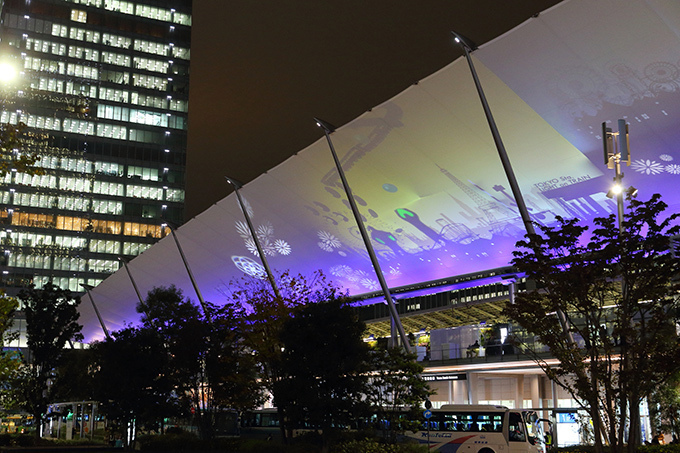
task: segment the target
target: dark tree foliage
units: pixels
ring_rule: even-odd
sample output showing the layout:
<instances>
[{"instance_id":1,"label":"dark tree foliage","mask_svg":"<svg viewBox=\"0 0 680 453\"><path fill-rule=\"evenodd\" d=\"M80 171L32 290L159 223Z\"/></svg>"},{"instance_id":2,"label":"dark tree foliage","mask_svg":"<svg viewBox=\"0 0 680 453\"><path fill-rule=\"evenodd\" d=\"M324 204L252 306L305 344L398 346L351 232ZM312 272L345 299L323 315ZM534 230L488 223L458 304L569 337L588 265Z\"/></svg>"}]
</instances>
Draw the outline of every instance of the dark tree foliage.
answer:
<instances>
[{"instance_id":1,"label":"dark tree foliage","mask_svg":"<svg viewBox=\"0 0 680 453\"><path fill-rule=\"evenodd\" d=\"M209 340L205 363L205 372L206 378L209 383L209 400L212 401L211 407L217 410L230 409L245 410L254 408L265 400L262 387L258 382L258 367L254 356L251 351L244 347L244 338L243 325L240 321L242 314L231 303L221 307L212 309L211 336Z\"/></svg>"},{"instance_id":2,"label":"dark tree foliage","mask_svg":"<svg viewBox=\"0 0 680 453\"><path fill-rule=\"evenodd\" d=\"M361 337L366 325L356 317L354 310L342 299L334 298L327 301L308 305L296 313L283 326L280 337L284 347L281 364L282 379L275 384L275 404L282 411L289 429L313 426L319 429L326 445L335 431L348 426L367 410L363 395L367 394L367 375L370 350Z\"/></svg>"},{"instance_id":3,"label":"dark tree foliage","mask_svg":"<svg viewBox=\"0 0 680 453\"><path fill-rule=\"evenodd\" d=\"M309 277L284 273L277 280L281 298L276 297L269 283L265 280L254 278L245 278L230 285L230 293L226 295L232 299L234 307L241 315L243 338L245 348L253 353L260 368L260 384L277 399L277 385L285 376L281 374L282 352L284 348L280 335L282 327L292 315L307 305L340 297L338 289L328 281L320 271ZM281 425L283 439L286 439L286 433ZM279 420L284 419L283 415L279 408Z\"/></svg>"},{"instance_id":4,"label":"dark tree foliage","mask_svg":"<svg viewBox=\"0 0 680 453\"><path fill-rule=\"evenodd\" d=\"M11 329L18 303L16 299L5 295L4 292L0 291L0 406L7 407L14 405L10 384L14 379L20 364L20 359L15 351L10 350L5 348L18 336L13 333Z\"/></svg>"},{"instance_id":5,"label":"dark tree foliage","mask_svg":"<svg viewBox=\"0 0 680 453\"><path fill-rule=\"evenodd\" d=\"M678 213L662 218L666 206L656 194L649 201L641 202L629 194L627 198L628 207L620 232L615 215L594 219L595 227L589 239L584 237L587 230L577 219L557 218L557 227L538 225L539 233L519 242L513 264L531 280L536 281L537 290L519 294L514 305L507 305L506 314L549 347L551 355L559 359L559 365L551 366L537 355L533 355L549 377L566 389L590 413L596 433L596 446L601 450L603 437L617 451L621 451L625 442L624 434L630 421L628 445L633 450L640 442L639 402L680 368L680 343L674 327L678 317L677 279L680 266L671 249L671 238L680 232L677 225ZM556 314L560 311L566 314L570 335L565 334Z\"/></svg>"},{"instance_id":6,"label":"dark tree foliage","mask_svg":"<svg viewBox=\"0 0 680 453\"><path fill-rule=\"evenodd\" d=\"M420 376L423 370L422 365L416 361L416 354L408 353L401 348L383 348L377 347L371 351L369 367L372 371L369 378L369 390L366 397L378 420L387 421L379 427L384 430L383 437L395 440L397 434L402 433L408 430L415 431L421 428L421 423L413 420L422 420L422 404L434 393L426 382Z\"/></svg>"},{"instance_id":7,"label":"dark tree foliage","mask_svg":"<svg viewBox=\"0 0 680 453\"><path fill-rule=\"evenodd\" d=\"M116 420L122 435L133 419L137 421L136 425L144 425L151 428L162 424L163 419L177 413L177 402L173 392L174 386L166 372L168 368L168 358L164 351L163 339L150 329L130 327L112 333L111 338L95 343L91 347L92 355L93 395L96 400L101 402L101 411L112 421Z\"/></svg>"},{"instance_id":8,"label":"dark tree foliage","mask_svg":"<svg viewBox=\"0 0 680 453\"><path fill-rule=\"evenodd\" d=\"M256 363L252 354L243 345L243 324L239 322L239 313L236 306L228 304L219 308L207 303L208 316L194 303L183 297L182 291L172 286L154 288L143 303L136 308L142 315L143 330L157 336L160 341L160 348L157 352L166 359L164 367L158 370L171 384L178 414L193 417L203 438L212 438L215 434L215 424L219 417L218 412L225 409L250 409L262 401L261 387L257 384Z\"/></svg>"},{"instance_id":9,"label":"dark tree foliage","mask_svg":"<svg viewBox=\"0 0 680 453\"><path fill-rule=\"evenodd\" d=\"M0 125L0 176L7 174L12 168L23 173L42 175L44 172L43 168L35 167L35 163L39 160L39 154L35 151L29 150L22 146L26 132L26 125L22 123L15 125L6 123Z\"/></svg>"},{"instance_id":10,"label":"dark tree foliage","mask_svg":"<svg viewBox=\"0 0 680 453\"><path fill-rule=\"evenodd\" d=\"M70 342L82 340L81 326L78 322L79 314L77 308L80 301L73 298L70 292L48 283L41 289L32 288L21 291L18 296L24 303L24 312L26 319L26 332L29 354L24 359L24 369L18 389L18 399L25 410L32 414L37 424L41 423L48 404L53 401L52 391L49 382L57 377L54 373L62 358L65 346Z\"/></svg>"}]
</instances>

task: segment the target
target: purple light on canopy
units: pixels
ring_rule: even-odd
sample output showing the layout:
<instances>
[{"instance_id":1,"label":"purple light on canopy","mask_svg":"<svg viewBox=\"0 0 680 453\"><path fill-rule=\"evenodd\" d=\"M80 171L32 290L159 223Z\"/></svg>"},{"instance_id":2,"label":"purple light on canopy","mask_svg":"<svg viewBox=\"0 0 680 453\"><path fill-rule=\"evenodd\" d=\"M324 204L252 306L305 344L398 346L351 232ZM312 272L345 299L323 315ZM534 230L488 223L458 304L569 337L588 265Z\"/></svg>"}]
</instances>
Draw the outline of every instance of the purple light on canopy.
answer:
<instances>
[{"instance_id":1,"label":"purple light on canopy","mask_svg":"<svg viewBox=\"0 0 680 453\"><path fill-rule=\"evenodd\" d=\"M674 212L679 210L680 196L675 189L680 177L680 37L680 4L673 0L620 0L615 3L567 0L473 52L473 59L533 221L551 225L556 215L586 219L617 213L615 202L606 197L614 175L602 164L601 122L625 118L630 125L632 165L624 168L626 185L635 185L644 200L658 191ZM389 287L394 288L507 266L516 241L523 237L524 228L504 174L465 61L460 59L340 128L333 135L333 141L379 259ZM380 289L353 219L326 144L320 139L240 190L272 269L307 274L320 269L355 296ZM225 301L229 282L246 274L261 278L265 275L234 193L176 230L205 300L219 304ZM171 238L165 238L128 264L143 295L154 286L176 284L188 297L194 293ZM112 331L138 319L134 309L137 297L123 268L92 290L106 324ZM84 304L80 305L87 339L104 337L93 312Z\"/></svg>"}]
</instances>

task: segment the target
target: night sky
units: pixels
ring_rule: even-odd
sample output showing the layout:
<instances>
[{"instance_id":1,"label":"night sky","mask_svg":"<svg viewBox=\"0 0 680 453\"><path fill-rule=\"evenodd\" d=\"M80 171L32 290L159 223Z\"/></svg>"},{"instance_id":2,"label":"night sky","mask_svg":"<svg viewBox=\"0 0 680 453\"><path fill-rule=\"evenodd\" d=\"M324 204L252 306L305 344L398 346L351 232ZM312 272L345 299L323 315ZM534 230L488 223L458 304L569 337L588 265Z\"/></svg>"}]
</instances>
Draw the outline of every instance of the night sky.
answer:
<instances>
[{"instance_id":1,"label":"night sky","mask_svg":"<svg viewBox=\"0 0 680 453\"><path fill-rule=\"evenodd\" d=\"M312 117L319 117L339 127L452 62L462 54L452 42L450 31L455 30L481 45L555 4L558 0L348 0L337 1L311 0L194 0L191 59L191 75L187 169L186 220L190 220L230 192L225 175L247 183L323 136Z\"/></svg>"}]
</instances>

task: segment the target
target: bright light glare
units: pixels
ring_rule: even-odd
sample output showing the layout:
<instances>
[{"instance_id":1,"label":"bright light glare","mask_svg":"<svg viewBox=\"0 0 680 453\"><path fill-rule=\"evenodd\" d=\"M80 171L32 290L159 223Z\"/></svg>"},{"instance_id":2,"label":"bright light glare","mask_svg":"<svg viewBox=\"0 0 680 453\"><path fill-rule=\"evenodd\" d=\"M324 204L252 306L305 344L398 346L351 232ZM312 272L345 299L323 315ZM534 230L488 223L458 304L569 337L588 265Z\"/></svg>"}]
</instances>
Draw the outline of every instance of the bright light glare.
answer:
<instances>
[{"instance_id":1,"label":"bright light glare","mask_svg":"<svg viewBox=\"0 0 680 453\"><path fill-rule=\"evenodd\" d=\"M17 73L16 69L10 64L3 61L0 65L0 82L7 82L12 80L16 77Z\"/></svg>"},{"instance_id":2,"label":"bright light glare","mask_svg":"<svg viewBox=\"0 0 680 453\"><path fill-rule=\"evenodd\" d=\"M612 193L617 194L617 195L621 193L622 193L623 189L621 185L619 184L615 184L611 189Z\"/></svg>"},{"instance_id":3,"label":"bright light glare","mask_svg":"<svg viewBox=\"0 0 680 453\"><path fill-rule=\"evenodd\" d=\"M455 41L456 43L460 43L460 39L457 37L455 37Z\"/></svg>"}]
</instances>

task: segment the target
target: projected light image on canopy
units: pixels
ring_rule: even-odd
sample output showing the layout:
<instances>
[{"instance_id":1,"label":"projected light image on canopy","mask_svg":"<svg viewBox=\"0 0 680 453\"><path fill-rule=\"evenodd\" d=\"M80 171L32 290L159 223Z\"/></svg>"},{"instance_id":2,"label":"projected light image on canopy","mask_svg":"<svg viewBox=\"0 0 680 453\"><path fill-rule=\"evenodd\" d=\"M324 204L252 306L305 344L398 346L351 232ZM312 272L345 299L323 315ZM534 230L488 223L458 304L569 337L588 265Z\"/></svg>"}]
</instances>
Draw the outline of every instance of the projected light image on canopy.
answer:
<instances>
[{"instance_id":1,"label":"projected light image on canopy","mask_svg":"<svg viewBox=\"0 0 680 453\"><path fill-rule=\"evenodd\" d=\"M618 0L612 3L571 0L560 4L473 52L473 58L532 220L551 225L556 215L586 220L617 213L616 202L606 197L614 175L602 162L601 123L624 118L629 123L633 165L624 168L624 184L637 187L643 200L659 191L674 212L679 210L680 196L675 189L680 177L680 31L680 4L671 0ZM335 131L331 137L390 289L507 266L515 243L526 233L502 167L465 61L460 59ZM380 289L325 141L321 139L239 190L249 205L249 213L272 269L309 274L319 269L352 295L363 295ZM177 230L205 300L223 304L230 282L245 275L267 278L233 193ZM190 297L194 292L167 237L129 263L143 294L154 286L176 284ZM126 276L120 270L93 290L108 327L115 330L125 321L135 322L134 295ZM118 301L130 300L130 308Z\"/></svg>"}]
</instances>

